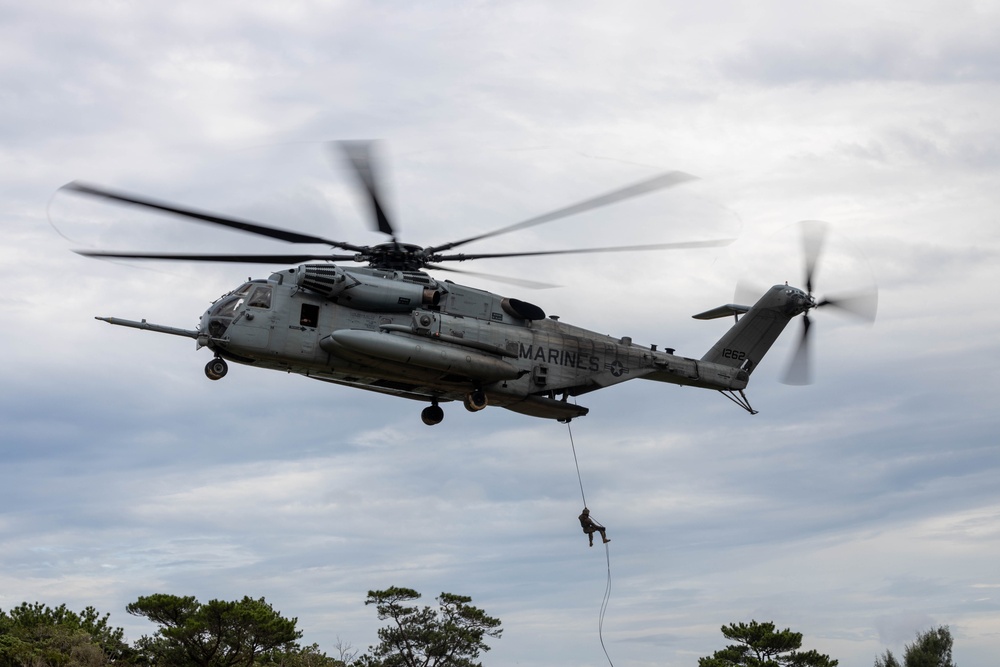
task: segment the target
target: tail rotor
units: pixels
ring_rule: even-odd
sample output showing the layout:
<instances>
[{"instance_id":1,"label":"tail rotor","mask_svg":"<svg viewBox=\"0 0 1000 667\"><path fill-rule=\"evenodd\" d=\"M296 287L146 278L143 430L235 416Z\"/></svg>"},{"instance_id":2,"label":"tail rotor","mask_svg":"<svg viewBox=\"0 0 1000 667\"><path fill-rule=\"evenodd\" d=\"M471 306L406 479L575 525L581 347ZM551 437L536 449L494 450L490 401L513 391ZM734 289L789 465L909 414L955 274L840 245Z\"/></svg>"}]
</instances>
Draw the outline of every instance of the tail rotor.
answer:
<instances>
[{"instance_id":1,"label":"tail rotor","mask_svg":"<svg viewBox=\"0 0 1000 667\"><path fill-rule=\"evenodd\" d=\"M791 385L806 385L812 382L811 339L812 321L808 313L811 309L830 306L863 321L871 323L875 320L878 301L877 287L873 286L862 290L816 299L813 294L816 275L826 242L828 230L828 224L820 221L802 221L800 225L805 271L805 286L809 302L804 306L802 330L798 343L782 380L783 383Z\"/></svg>"}]
</instances>

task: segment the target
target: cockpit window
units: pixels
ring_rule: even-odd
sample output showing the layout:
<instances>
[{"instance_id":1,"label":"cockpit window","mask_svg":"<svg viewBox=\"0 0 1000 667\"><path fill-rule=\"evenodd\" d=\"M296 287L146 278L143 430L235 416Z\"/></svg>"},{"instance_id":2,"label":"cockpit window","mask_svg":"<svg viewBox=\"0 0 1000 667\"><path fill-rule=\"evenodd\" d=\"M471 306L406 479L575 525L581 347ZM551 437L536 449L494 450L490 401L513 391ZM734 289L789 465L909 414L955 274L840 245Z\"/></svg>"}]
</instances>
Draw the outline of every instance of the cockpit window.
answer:
<instances>
[{"instance_id":1,"label":"cockpit window","mask_svg":"<svg viewBox=\"0 0 1000 667\"><path fill-rule=\"evenodd\" d=\"M237 294L233 294L228 297L222 299L215 304L210 314L215 317L225 317L232 318L235 311L243 301L243 298Z\"/></svg>"},{"instance_id":2,"label":"cockpit window","mask_svg":"<svg viewBox=\"0 0 1000 667\"><path fill-rule=\"evenodd\" d=\"M270 308L271 304L272 288L269 286L258 286L252 294L248 302L248 306L256 308Z\"/></svg>"}]
</instances>

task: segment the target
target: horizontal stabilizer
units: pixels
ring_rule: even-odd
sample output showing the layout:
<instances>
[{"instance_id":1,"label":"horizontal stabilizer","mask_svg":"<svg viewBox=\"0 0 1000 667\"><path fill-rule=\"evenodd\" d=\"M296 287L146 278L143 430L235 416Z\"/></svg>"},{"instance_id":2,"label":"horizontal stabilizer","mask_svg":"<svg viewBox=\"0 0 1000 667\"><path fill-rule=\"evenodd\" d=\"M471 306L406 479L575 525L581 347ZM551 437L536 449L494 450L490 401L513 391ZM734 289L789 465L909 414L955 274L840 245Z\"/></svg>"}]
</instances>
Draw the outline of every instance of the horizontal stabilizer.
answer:
<instances>
[{"instance_id":1,"label":"horizontal stabilizer","mask_svg":"<svg viewBox=\"0 0 1000 667\"><path fill-rule=\"evenodd\" d=\"M694 315L693 319L706 320L713 319L744 314L750 310L749 306L733 304L728 304Z\"/></svg>"}]
</instances>

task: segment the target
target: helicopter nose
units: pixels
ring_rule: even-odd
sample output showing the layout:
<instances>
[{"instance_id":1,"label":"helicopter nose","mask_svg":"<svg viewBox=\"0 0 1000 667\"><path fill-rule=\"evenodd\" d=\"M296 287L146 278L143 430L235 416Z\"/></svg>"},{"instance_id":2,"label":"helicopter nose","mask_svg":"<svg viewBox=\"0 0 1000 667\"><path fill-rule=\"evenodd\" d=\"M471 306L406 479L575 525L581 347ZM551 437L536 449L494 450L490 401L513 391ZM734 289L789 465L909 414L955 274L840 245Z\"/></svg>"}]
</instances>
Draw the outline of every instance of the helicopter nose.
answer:
<instances>
[{"instance_id":1,"label":"helicopter nose","mask_svg":"<svg viewBox=\"0 0 1000 667\"><path fill-rule=\"evenodd\" d=\"M197 340L198 340L198 349L207 345L209 340L209 320L210 314L207 310L200 318L198 328L199 335Z\"/></svg>"}]
</instances>

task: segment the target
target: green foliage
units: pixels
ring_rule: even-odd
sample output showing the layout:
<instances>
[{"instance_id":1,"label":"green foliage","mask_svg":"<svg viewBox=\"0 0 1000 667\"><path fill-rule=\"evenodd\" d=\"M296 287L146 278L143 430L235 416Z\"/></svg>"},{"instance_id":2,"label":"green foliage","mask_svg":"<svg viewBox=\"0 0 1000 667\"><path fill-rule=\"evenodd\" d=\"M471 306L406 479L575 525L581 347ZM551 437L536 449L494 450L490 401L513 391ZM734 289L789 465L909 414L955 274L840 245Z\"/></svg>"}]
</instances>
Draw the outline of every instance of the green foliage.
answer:
<instances>
[{"instance_id":1,"label":"green foliage","mask_svg":"<svg viewBox=\"0 0 1000 667\"><path fill-rule=\"evenodd\" d=\"M953 640L948 626L942 626L919 634L913 644L906 645L904 652L904 659L901 666L891 651L886 650L885 654L876 658L875 667L955 667L952 657Z\"/></svg>"},{"instance_id":2,"label":"green foliage","mask_svg":"<svg viewBox=\"0 0 1000 667\"><path fill-rule=\"evenodd\" d=\"M108 626L108 615L101 616L92 606L77 614L63 605L53 608L40 603L29 604L25 602L7 612L0 610L0 667L96 667L127 662L134 653L124 640L123 629Z\"/></svg>"},{"instance_id":3,"label":"green foliage","mask_svg":"<svg viewBox=\"0 0 1000 667\"><path fill-rule=\"evenodd\" d=\"M319 649L316 643L306 647L295 645L270 652L257 661L256 667L348 667L349 661L329 657Z\"/></svg>"},{"instance_id":4,"label":"green foliage","mask_svg":"<svg viewBox=\"0 0 1000 667\"><path fill-rule=\"evenodd\" d=\"M884 655L876 657L874 667L902 667L890 650L887 649Z\"/></svg>"},{"instance_id":5,"label":"green foliage","mask_svg":"<svg viewBox=\"0 0 1000 667\"><path fill-rule=\"evenodd\" d=\"M435 610L428 606L420 607L404 604L419 599L421 594L411 589L392 587L382 591L369 591L365 604L375 604L379 620L391 620L392 624L379 630L380 645L369 648L369 653L356 662L362 667L479 667L482 663L474 662L480 653L491 649L484 641L484 637L500 638L502 632L500 620L489 616L482 610L470 605L471 598L442 592L438 599L439 609Z\"/></svg>"},{"instance_id":6,"label":"green foliage","mask_svg":"<svg viewBox=\"0 0 1000 667\"><path fill-rule=\"evenodd\" d=\"M778 631L772 622L760 623L752 621L748 624L742 623L723 626L721 630L726 639L734 643L708 657L699 658L698 667L777 667L781 666L798 667L835 667L839 662L814 650L803 652L798 651L802 643L802 634L793 632L789 629Z\"/></svg>"},{"instance_id":7,"label":"green foliage","mask_svg":"<svg viewBox=\"0 0 1000 667\"><path fill-rule=\"evenodd\" d=\"M285 619L262 598L256 601L248 596L237 602L214 600L202 605L195 598L158 594L140 598L127 606L128 613L146 618L160 626L153 637L144 636L135 645L144 661L156 667L253 667L257 661L272 662L283 653L305 667L324 664L312 655L304 655L294 642L302 635L296 628L297 619Z\"/></svg>"}]
</instances>

